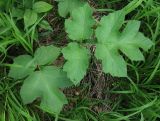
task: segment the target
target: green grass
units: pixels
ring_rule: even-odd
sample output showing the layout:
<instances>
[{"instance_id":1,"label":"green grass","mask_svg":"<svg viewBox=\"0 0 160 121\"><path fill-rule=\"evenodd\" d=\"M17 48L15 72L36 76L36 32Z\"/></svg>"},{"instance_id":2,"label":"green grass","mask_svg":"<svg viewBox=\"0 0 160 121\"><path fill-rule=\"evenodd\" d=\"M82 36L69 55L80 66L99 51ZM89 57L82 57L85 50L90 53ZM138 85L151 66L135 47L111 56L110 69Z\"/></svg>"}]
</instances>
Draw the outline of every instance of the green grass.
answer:
<instances>
[{"instance_id":1,"label":"green grass","mask_svg":"<svg viewBox=\"0 0 160 121\"><path fill-rule=\"evenodd\" d=\"M124 7L126 11L127 15L127 20L134 19L142 21L141 27L140 31L141 31L152 40L155 44L153 48L148 53L144 53L146 60L143 62L130 62L128 59L128 72L129 78L127 79L121 78L123 79L106 80L106 82L109 81L110 86L102 93L109 95L109 96L106 100L93 98L89 97L87 92L90 92L90 84L83 83L79 87L83 95L72 96L68 96L69 100L74 103L71 109L63 111L58 117L58 121L160 121L160 84L159 80L160 76L160 50L159 46L160 42L160 0L125 0L127 1L119 0L109 0L107 3L106 0L95 0L96 7L96 11L101 14L102 13L107 15L110 11L118 10ZM38 19L40 20L31 28L25 32L13 19L11 14L6 14L0 13L0 21L5 22L0 29L0 40L1 62L0 71L0 121L51 121L55 120L55 116L56 115L42 112L37 105L40 102L34 102L32 105L24 106L19 95L19 88L22 83L20 80L16 82L12 80L7 77L8 65L1 63L6 63L13 57L6 52L12 47L19 46L23 47L26 53L33 53L34 43L34 34L36 26L43 17ZM98 105L105 105L109 107L108 111L101 111L99 112L90 107L95 107ZM63 20L58 18L60 17L57 14L48 20L58 23L63 23ZM56 38L56 42L60 39L64 39L65 35L62 28L62 36L57 33L51 37L55 37L55 35L59 35ZM51 23L54 29L57 24ZM95 80L102 81L96 77L94 77ZM58 32L56 30L53 32Z\"/></svg>"}]
</instances>

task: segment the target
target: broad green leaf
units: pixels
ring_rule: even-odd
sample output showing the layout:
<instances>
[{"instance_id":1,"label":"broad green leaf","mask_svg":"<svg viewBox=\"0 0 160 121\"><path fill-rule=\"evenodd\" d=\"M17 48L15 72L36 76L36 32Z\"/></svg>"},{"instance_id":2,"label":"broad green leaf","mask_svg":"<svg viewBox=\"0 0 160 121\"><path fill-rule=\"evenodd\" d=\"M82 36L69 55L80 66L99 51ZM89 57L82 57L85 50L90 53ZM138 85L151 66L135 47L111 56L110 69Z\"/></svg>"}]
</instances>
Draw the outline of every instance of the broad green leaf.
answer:
<instances>
[{"instance_id":1,"label":"broad green leaf","mask_svg":"<svg viewBox=\"0 0 160 121\"><path fill-rule=\"evenodd\" d=\"M25 10L24 16L24 20L25 28L27 28L32 25L37 21L37 13L34 11L30 9L26 9L28 10Z\"/></svg>"},{"instance_id":2,"label":"broad green leaf","mask_svg":"<svg viewBox=\"0 0 160 121\"><path fill-rule=\"evenodd\" d=\"M122 33L120 38L119 49L127 56L132 60L137 61L144 60L144 57L139 48L140 48L146 51L150 48L153 44L149 39L145 37L142 33L138 32L138 30L140 26L140 22L139 21L131 20L133 21L129 21L126 27Z\"/></svg>"},{"instance_id":3,"label":"broad green leaf","mask_svg":"<svg viewBox=\"0 0 160 121\"><path fill-rule=\"evenodd\" d=\"M49 4L43 1L37 1L39 2L35 2L33 5L33 10L37 12L38 13L46 12L52 9L53 8L52 5Z\"/></svg>"},{"instance_id":4,"label":"broad green leaf","mask_svg":"<svg viewBox=\"0 0 160 121\"><path fill-rule=\"evenodd\" d=\"M60 88L62 88L70 86L71 84L67 78L65 73L63 72L58 68L50 66L46 67L45 67L39 71L36 71L34 72L25 80L20 92L22 99L25 104L28 104L34 101L35 99L40 98L41 98L41 103L40 105L41 107L46 109L55 113L59 113L61 111L64 104L67 104L67 100L65 96L59 89Z\"/></svg>"},{"instance_id":5,"label":"broad green leaf","mask_svg":"<svg viewBox=\"0 0 160 121\"><path fill-rule=\"evenodd\" d=\"M101 19L99 27L96 30L96 36L98 40L99 43L111 42L112 44L117 38L116 39L117 35L118 33L119 35L119 30L121 27L124 21L125 17L124 13L122 12L124 11L118 11L113 13L112 13L107 16L102 17L102 19Z\"/></svg>"},{"instance_id":6,"label":"broad green leaf","mask_svg":"<svg viewBox=\"0 0 160 121\"><path fill-rule=\"evenodd\" d=\"M83 47L76 43L70 43L67 47L63 48L62 52L64 56L64 57L67 61L64 66L63 69L66 73L67 71L67 75L75 85L79 83L84 77L86 73L87 69L89 65L89 61L90 55L89 51L84 47Z\"/></svg>"},{"instance_id":7,"label":"broad green leaf","mask_svg":"<svg viewBox=\"0 0 160 121\"><path fill-rule=\"evenodd\" d=\"M66 19L65 23L65 27L66 31L67 32L70 39L80 41L91 38L92 34L93 34L93 30L92 28L94 24L94 20L92 16L93 12L92 8L87 4L84 4L83 6L73 10L71 14L71 18L67 19Z\"/></svg>"},{"instance_id":8,"label":"broad green leaf","mask_svg":"<svg viewBox=\"0 0 160 121\"><path fill-rule=\"evenodd\" d=\"M21 79L27 76L31 73L33 72L36 67L36 66L32 57L28 55L21 55L14 59L14 62L10 69L9 74L8 76L13 78L16 79Z\"/></svg>"},{"instance_id":9,"label":"broad green leaf","mask_svg":"<svg viewBox=\"0 0 160 121\"><path fill-rule=\"evenodd\" d=\"M112 76L116 76L125 77L127 76L127 68L126 63L122 56L120 55L119 55L118 51L114 49L114 47L109 45L97 44L96 49L96 57L101 60L102 60L103 71L106 73L110 73Z\"/></svg>"},{"instance_id":10,"label":"broad green leaf","mask_svg":"<svg viewBox=\"0 0 160 121\"><path fill-rule=\"evenodd\" d=\"M78 0L58 0L59 4L58 5L58 10L59 14L61 17L65 17L75 9L76 9L84 4L82 1Z\"/></svg>"},{"instance_id":11,"label":"broad green leaf","mask_svg":"<svg viewBox=\"0 0 160 121\"><path fill-rule=\"evenodd\" d=\"M60 49L54 46L50 45L51 46L42 46L36 50L34 56L35 60L38 65L44 65L52 62L55 61L60 54Z\"/></svg>"},{"instance_id":12,"label":"broad green leaf","mask_svg":"<svg viewBox=\"0 0 160 121\"><path fill-rule=\"evenodd\" d=\"M98 42L95 55L98 59L102 60L102 63L103 69L105 73L109 73L114 76L122 77L126 77L127 75L127 67L122 55L119 52L119 50L124 54L130 59L133 61L137 61L144 60L144 56L140 50L140 48L146 51L151 48L152 44L153 45L152 41L147 38L141 33L139 32L140 22L135 20L129 21L123 31L121 33L120 30L123 23L124 23L125 15L123 11L118 11L103 17L100 22L100 26L96 29L96 36L98 40Z\"/></svg>"}]
</instances>

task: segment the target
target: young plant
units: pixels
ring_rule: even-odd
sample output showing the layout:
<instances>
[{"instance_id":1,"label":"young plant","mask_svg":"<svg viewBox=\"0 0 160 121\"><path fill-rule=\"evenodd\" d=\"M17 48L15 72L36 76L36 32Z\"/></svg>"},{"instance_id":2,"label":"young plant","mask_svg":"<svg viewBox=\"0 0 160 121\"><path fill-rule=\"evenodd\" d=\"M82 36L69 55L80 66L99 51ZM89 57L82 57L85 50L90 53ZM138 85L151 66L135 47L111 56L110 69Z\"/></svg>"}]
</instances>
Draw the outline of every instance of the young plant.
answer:
<instances>
[{"instance_id":1,"label":"young plant","mask_svg":"<svg viewBox=\"0 0 160 121\"><path fill-rule=\"evenodd\" d=\"M111 13L107 16L103 16L100 21L95 31L95 36L97 39L95 54L96 58L102 61L102 67L104 72L113 75L111 76L123 77L127 77L127 64L124 58L125 54L130 60L135 61L144 61L144 57L140 49L143 49L144 51L148 51L154 43L150 39L144 36L139 30L140 26L140 22L136 20L132 20L128 21L126 27L121 31L120 31L125 22L125 14L124 10L120 10L115 12ZM86 73L89 64L89 60L90 54L88 49L85 44L90 43L86 40L90 39L93 35L94 18L92 17L93 9L86 3L79 7L75 9L71 9L72 11L69 18L65 20L65 28L69 38L74 41L78 43L69 43L67 47L62 50L64 56L67 61L64 66L63 70L66 71L68 76L74 84L78 84L82 80ZM59 6L63 3L59 2ZM73 54L77 52L79 54ZM68 2L72 2L70 1L68 0Z\"/></svg>"},{"instance_id":2,"label":"young plant","mask_svg":"<svg viewBox=\"0 0 160 121\"><path fill-rule=\"evenodd\" d=\"M67 100L65 96L60 90L60 89L71 86L72 84L67 77L65 72L64 72L58 67L51 65L57 58L58 57L60 53L60 49L51 45L52 46L43 46L39 48L35 51L34 57L33 57L29 55L21 55L15 58L14 61L13 65L12 65L8 76L14 78L15 80L20 79L24 79L24 83L21 88L20 93L24 104L32 103L35 99L40 98L41 102L40 106L44 109L57 114L60 112L64 104L67 104Z\"/></svg>"},{"instance_id":3,"label":"young plant","mask_svg":"<svg viewBox=\"0 0 160 121\"><path fill-rule=\"evenodd\" d=\"M140 22L136 20L127 21L127 23L125 26L125 14L124 10L115 11L107 16L103 16L98 24L97 28L94 30L96 23L93 17L93 10L88 3L77 0L63 0L59 2L59 13L62 17L71 16L65 20L65 29L68 35L72 42L71 42L65 47L62 50L63 55L66 60L66 62L63 67L63 72L60 68L49 65L60 55L60 49L56 47L52 46L44 47L43 46L37 49L33 57L29 55L22 55L14 59L14 63L11 67L9 74L9 76L15 79L21 79L25 78L24 84L21 89L21 96L25 104L31 103L34 100L39 97L41 98L41 107L49 110L58 114L61 110L63 105L67 103L67 101L63 93L58 89L72 85L71 80L75 85L79 84L86 74L90 63L90 59L91 55L90 48L86 48L88 44L96 46L95 56L98 60L102 61L103 72L111 74L112 76L123 77L127 77L127 64L124 58L126 56L133 61L144 61L144 57L140 49L147 51L151 48L153 44L151 40L144 36L139 30L140 26ZM87 40L92 40L93 36L98 40L95 42L91 42ZM28 26L32 24L27 24Z\"/></svg>"},{"instance_id":4,"label":"young plant","mask_svg":"<svg viewBox=\"0 0 160 121\"><path fill-rule=\"evenodd\" d=\"M36 2L31 5L32 7L29 9L25 9L24 14L24 18L23 16L24 22L24 24L26 29L34 24L35 24L38 19L39 15L38 17L38 14L47 12L52 9L52 5L51 5L47 3L42 1L37 1L39 2Z\"/></svg>"}]
</instances>

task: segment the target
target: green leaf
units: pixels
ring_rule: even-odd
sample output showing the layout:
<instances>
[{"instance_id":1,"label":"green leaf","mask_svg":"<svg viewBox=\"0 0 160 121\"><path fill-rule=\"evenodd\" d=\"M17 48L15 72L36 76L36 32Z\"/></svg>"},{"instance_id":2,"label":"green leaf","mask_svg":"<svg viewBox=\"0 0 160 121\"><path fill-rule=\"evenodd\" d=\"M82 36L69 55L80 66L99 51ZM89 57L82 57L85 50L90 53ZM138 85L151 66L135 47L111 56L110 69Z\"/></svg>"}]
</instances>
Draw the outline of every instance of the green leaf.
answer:
<instances>
[{"instance_id":1,"label":"green leaf","mask_svg":"<svg viewBox=\"0 0 160 121\"><path fill-rule=\"evenodd\" d=\"M94 20L92 16L93 12L92 8L87 4L83 5L83 6L76 9L72 11L71 18L67 19L66 19L65 23L65 27L66 31L67 32L70 39L80 41L87 39L90 39L93 33L93 29L92 28L94 24Z\"/></svg>"},{"instance_id":2,"label":"green leaf","mask_svg":"<svg viewBox=\"0 0 160 121\"><path fill-rule=\"evenodd\" d=\"M33 0L23 0L23 2L25 9L31 9L33 6Z\"/></svg>"},{"instance_id":3,"label":"green leaf","mask_svg":"<svg viewBox=\"0 0 160 121\"><path fill-rule=\"evenodd\" d=\"M24 10L17 8L12 8L12 17L16 17L17 19L18 20L23 18L24 14Z\"/></svg>"},{"instance_id":4,"label":"green leaf","mask_svg":"<svg viewBox=\"0 0 160 121\"><path fill-rule=\"evenodd\" d=\"M42 65L49 64L56 60L57 58L60 54L60 49L54 46L50 45L51 46L42 46L36 50L34 55L36 63L39 65Z\"/></svg>"},{"instance_id":5,"label":"green leaf","mask_svg":"<svg viewBox=\"0 0 160 121\"><path fill-rule=\"evenodd\" d=\"M152 41L147 38L141 33L139 32L140 22L135 20L129 21L126 26L124 30L121 32L120 31L122 24L124 23L125 15L123 11L118 11L103 17L100 22L100 26L96 29L96 36L98 40L98 42L95 55L98 59L102 60L102 63L103 69L105 73L109 73L114 76L122 77L126 77L127 75L127 66L123 57L119 52L119 50L124 54L130 59L133 61L137 61L144 60L144 56L140 50L140 48L146 51L151 48L152 44L153 45Z\"/></svg>"},{"instance_id":6,"label":"green leaf","mask_svg":"<svg viewBox=\"0 0 160 121\"><path fill-rule=\"evenodd\" d=\"M30 9L26 9L28 10L25 10L24 16L24 20L25 28L27 28L32 25L37 21L37 13L34 11Z\"/></svg>"},{"instance_id":7,"label":"green leaf","mask_svg":"<svg viewBox=\"0 0 160 121\"><path fill-rule=\"evenodd\" d=\"M103 43L108 42L108 41L114 43L111 41L116 40L117 34L120 32L118 32L122 25L124 21L125 17L124 13L122 12L124 11L116 11L118 12L111 13L107 16L102 17L102 19L101 19L99 27L97 27L96 32L96 36L98 40L99 43Z\"/></svg>"},{"instance_id":8,"label":"green leaf","mask_svg":"<svg viewBox=\"0 0 160 121\"><path fill-rule=\"evenodd\" d=\"M58 10L59 14L61 17L65 17L75 9L76 9L84 4L83 3L83 2L79 0L58 0L59 4L58 5Z\"/></svg>"},{"instance_id":9,"label":"green leaf","mask_svg":"<svg viewBox=\"0 0 160 121\"><path fill-rule=\"evenodd\" d=\"M120 55L119 55L118 51L114 49L115 48L109 45L97 44L96 48L96 52L95 55L98 59L102 60L103 71L106 73L110 73L113 76L126 77L127 75L127 68L126 63L122 56Z\"/></svg>"},{"instance_id":10,"label":"green leaf","mask_svg":"<svg viewBox=\"0 0 160 121\"><path fill-rule=\"evenodd\" d=\"M67 47L63 48L62 52L64 56L64 57L67 61L64 66L63 69L66 73L67 71L67 75L75 85L79 83L84 77L86 73L87 69L89 65L89 61L90 55L89 51L84 47L81 46L76 43L70 43Z\"/></svg>"},{"instance_id":11,"label":"green leaf","mask_svg":"<svg viewBox=\"0 0 160 121\"><path fill-rule=\"evenodd\" d=\"M47 22L49 21L43 20L38 24L41 28L42 28L46 30L53 31L53 30L49 23Z\"/></svg>"},{"instance_id":12,"label":"green leaf","mask_svg":"<svg viewBox=\"0 0 160 121\"><path fill-rule=\"evenodd\" d=\"M53 7L53 6L43 1L39 1L33 4L33 10L37 12L38 13L46 12L52 9Z\"/></svg>"},{"instance_id":13,"label":"green leaf","mask_svg":"<svg viewBox=\"0 0 160 121\"><path fill-rule=\"evenodd\" d=\"M142 50L148 51L149 47L150 49L153 44L152 41L151 41L142 34L143 33L138 32L138 30L140 26L140 22L139 21L131 20L133 21L129 21L126 27L122 33L120 39L121 42L119 44L119 49L127 56L132 60L137 61L144 60L144 57L139 48L144 49Z\"/></svg>"},{"instance_id":14,"label":"green leaf","mask_svg":"<svg viewBox=\"0 0 160 121\"><path fill-rule=\"evenodd\" d=\"M67 78L65 73L63 72L58 68L50 66L46 67L45 67L39 71L34 72L25 80L20 92L22 99L25 104L28 104L34 101L35 99L40 98L41 98L41 103L40 105L41 107L58 114L61 111L64 104L67 104L67 100L65 96L59 89L60 88L62 88L70 86L71 84Z\"/></svg>"},{"instance_id":15,"label":"green leaf","mask_svg":"<svg viewBox=\"0 0 160 121\"><path fill-rule=\"evenodd\" d=\"M14 62L10 69L9 74L8 76L13 78L16 79L21 79L27 76L31 73L33 72L36 67L36 66L32 57L28 55L21 55L14 59Z\"/></svg>"},{"instance_id":16,"label":"green leaf","mask_svg":"<svg viewBox=\"0 0 160 121\"><path fill-rule=\"evenodd\" d=\"M4 9L5 3L5 1L0 1L0 10L3 9Z\"/></svg>"}]
</instances>

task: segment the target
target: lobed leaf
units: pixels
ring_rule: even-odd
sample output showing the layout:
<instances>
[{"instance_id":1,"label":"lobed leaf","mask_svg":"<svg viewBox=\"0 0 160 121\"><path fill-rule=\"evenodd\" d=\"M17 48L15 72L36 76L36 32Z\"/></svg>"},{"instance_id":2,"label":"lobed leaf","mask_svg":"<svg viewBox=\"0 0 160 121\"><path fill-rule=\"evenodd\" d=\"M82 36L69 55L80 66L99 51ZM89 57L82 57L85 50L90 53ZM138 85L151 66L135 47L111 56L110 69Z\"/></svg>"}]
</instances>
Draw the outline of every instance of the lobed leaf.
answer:
<instances>
[{"instance_id":1,"label":"lobed leaf","mask_svg":"<svg viewBox=\"0 0 160 121\"><path fill-rule=\"evenodd\" d=\"M34 58L28 55L21 55L14 59L14 63L11 67L9 74L9 76L15 79L21 79L25 77L27 77L25 80L20 92L22 99L25 104L32 103L35 99L40 98L41 98L41 102L40 106L44 109L46 109L57 114L61 111L64 104L67 104L67 100L65 96L60 90L60 89L74 85L73 84L73 83L69 81L65 72L63 72L60 68L52 66L41 66L49 63L53 61L58 57L60 53L60 49L51 45L52 46L43 46L37 49L35 53ZM39 70L35 71L37 65L39 66Z\"/></svg>"},{"instance_id":2,"label":"lobed leaf","mask_svg":"<svg viewBox=\"0 0 160 121\"><path fill-rule=\"evenodd\" d=\"M147 38L141 33L139 32L140 22L135 20L129 21L126 26L124 30L120 32L121 27L124 22L125 16L124 12L122 10L109 14L108 16L104 16L101 20L100 22L100 26L96 29L96 36L98 40L98 42L96 50L95 55L98 59L102 60L102 63L103 69L105 73L109 73L114 76L122 77L126 77L127 75L127 66L125 61L123 57L119 52L119 50L123 53L130 59L133 61L137 61L144 60L144 56L140 50L140 48L146 51L151 48L152 44L153 45L152 41Z\"/></svg>"},{"instance_id":3,"label":"lobed leaf","mask_svg":"<svg viewBox=\"0 0 160 121\"><path fill-rule=\"evenodd\" d=\"M126 63L122 56L120 55L119 54L117 50L113 47L109 45L97 44L96 47L96 51L95 55L98 59L102 60L102 64L103 70L105 73L109 73L113 76L115 76L126 77L127 75L127 68Z\"/></svg>"},{"instance_id":4,"label":"lobed leaf","mask_svg":"<svg viewBox=\"0 0 160 121\"><path fill-rule=\"evenodd\" d=\"M69 14L71 14L71 12L75 9L76 9L84 4L83 3L83 2L79 0L58 0L59 4L58 5L58 10L59 14L61 17L65 17Z\"/></svg>"},{"instance_id":5,"label":"lobed leaf","mask_svg":"<svg viewBox=\"0 0 160 121\"><path fill-rule=\"evenodd\" d=\"M67 71L67 75L71 80L74 84L78 84L84 77L86 73L87 69L89 65L89 61L90 55L89 51L84 47L83 47L76 43L70 43L67 47L63 48L62 52L64 56L64 57L67 61L64 66L63 69L66 73Z\"/></svg>"},{"instance_id":6,"label":"lobed leaf","mask_svg":"<svg viewBox=\"0 0 160 121\"><path fill-rule=\"evenodd\" d=\"M66 31L68 34L69 38L73 40L80 41L87 39L90 39L93 33L93 29L92 28L95 22L92 16L93 12L92 8L87 4L84 4L83 6L76 9L72 11L71 16L71 18L65 20L65 27Z\"/></svg>"},{"instance_id":7,"label":"lobed leaf","mask_svg":"<svg viewBox=\"0 0 160 121\"><path fill-rule=\"evenodd\" d=\"M48 110L58 114L61 111L64 104L67 104L67 100L65 96L59 89L60 88L62 88L67 87L72 85L66 77L66 74L59 69L59 68L51 66L46 66L48 67L45 67L39 71L36 71L31 74L28 78L26 78L20 92L23 102L26 104L33 102L36 98L41 98L41 102L40 106L43 108L48 109Z\"/></svg>"},{"instance_id":8,"label":"lobed leaf","mask_svg":"<svg viewBox=\"0 0 160 121\"><path fill-rule=\"evenodd\" d=\"M52 46L42 46L36 50L35 55L34 53L34 58L28 55L21 55L15 58L14 61L14 62L11 67L9 73L9 77L11 77L15 79L21 79L27 76L31 73L36 69L37 65L41 66L42 65L49 64L54 61L56 60L60 53L60 49L56 47L51 45ZM49 53L49 57L48 55Z\"/></svg>"}]
</instances>

